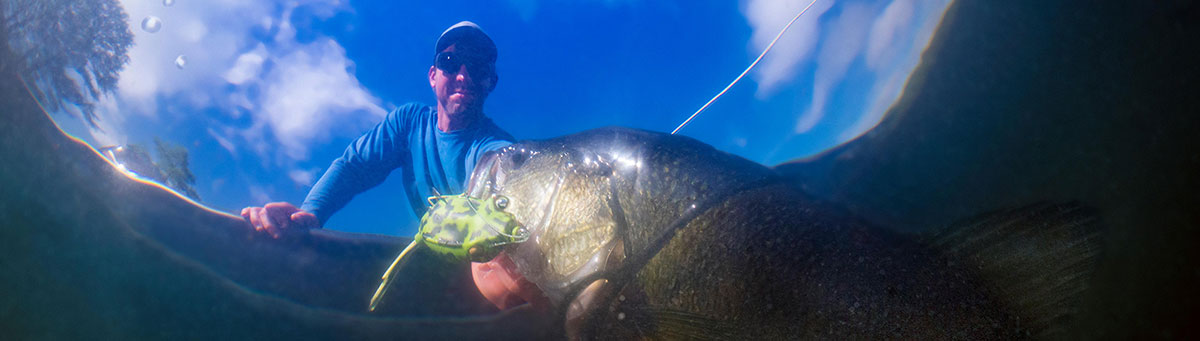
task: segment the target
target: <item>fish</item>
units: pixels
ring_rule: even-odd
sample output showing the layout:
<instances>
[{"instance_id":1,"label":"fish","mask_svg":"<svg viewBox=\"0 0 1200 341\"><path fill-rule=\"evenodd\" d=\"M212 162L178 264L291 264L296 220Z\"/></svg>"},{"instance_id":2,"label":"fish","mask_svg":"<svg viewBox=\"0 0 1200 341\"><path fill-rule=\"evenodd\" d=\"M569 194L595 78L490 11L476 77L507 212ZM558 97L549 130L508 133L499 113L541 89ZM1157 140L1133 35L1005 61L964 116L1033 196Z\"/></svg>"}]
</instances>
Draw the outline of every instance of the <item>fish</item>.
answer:
<instances>
[{"instance_id":1,"label":"fish","mask_svg":"<svg viewBox=\"0 0 1200 341\"><path fill-rule=\"evenodd\" d=\"M814 199L773 170L691 138L629 128L608 127L540 141L524 141L485 155L469 180L464 198L487 200L504 199L507 218L494 228L520 228L522 241L498 244L524 278L537 286L550 304L548 318L570 339L682 338L687 339L897 338L920 339L1008 339L1026 337L1039 331L1021 323L1026 311L1010 309L1009 302L993 294L980 272L1033 262L1059 264L1095 261L1095 216L1075 204L1041 204L996 213L941 235L925 238L901 235L872 225L831 204ZM1053 235L1081 242L1070 247L1033 252L996 247ZM440 220L427 217L422 219L421 231L440 230ZM432 202L432 212L454 212L451 201ZM992 239L977 238L991 230ZM1062 272L1087 272L1076 267Z\"/></svg>"}]
</instances>

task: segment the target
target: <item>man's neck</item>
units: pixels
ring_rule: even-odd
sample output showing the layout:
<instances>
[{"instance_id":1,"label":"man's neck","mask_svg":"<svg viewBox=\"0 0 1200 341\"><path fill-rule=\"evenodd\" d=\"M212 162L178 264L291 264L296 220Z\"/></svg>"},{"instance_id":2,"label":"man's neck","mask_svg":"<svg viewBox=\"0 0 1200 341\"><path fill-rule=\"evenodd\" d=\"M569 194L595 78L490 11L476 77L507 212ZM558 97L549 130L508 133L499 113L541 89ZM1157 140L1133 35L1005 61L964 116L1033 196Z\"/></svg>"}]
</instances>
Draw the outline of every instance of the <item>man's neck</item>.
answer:
<instances>
[{"instance_id":1,"label":"man's neck","mask_svg":"<svg viewBox=\"0 0 1200 341\"><path fill-rule=\"evenodd\" d=\"M464 129L468 127L483 115L481 111L466 111L453 116L450 116L447 111L440 104L438 107L437 128L443 132L449 132Z\"/></svg>"}]
</instances>

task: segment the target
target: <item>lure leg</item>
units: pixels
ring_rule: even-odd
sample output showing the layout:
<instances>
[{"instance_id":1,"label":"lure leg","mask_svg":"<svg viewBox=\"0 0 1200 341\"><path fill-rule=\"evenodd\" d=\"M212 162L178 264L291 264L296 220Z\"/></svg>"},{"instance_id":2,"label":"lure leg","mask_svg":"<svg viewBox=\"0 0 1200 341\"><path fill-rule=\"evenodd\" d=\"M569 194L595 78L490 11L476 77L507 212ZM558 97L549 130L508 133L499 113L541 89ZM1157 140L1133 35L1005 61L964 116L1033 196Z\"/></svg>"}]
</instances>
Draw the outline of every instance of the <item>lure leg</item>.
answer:
<instances>
[{"instance_id":1,"label":"lure leg","mask_svg":"<svg viewBox=\"0 0 1200 341\"><path fill-rule=\"evenodd\" d=\"M401 262L403 259L406 263L409 258L405 257L421 243L421 239L418 237L413 240L396 258L386 271L381 277L382 281L370 301L369 306L369 311L374 311L394 279L395 279L394 274L395 270L403 265Z\"/></svg>"}]
</instances>

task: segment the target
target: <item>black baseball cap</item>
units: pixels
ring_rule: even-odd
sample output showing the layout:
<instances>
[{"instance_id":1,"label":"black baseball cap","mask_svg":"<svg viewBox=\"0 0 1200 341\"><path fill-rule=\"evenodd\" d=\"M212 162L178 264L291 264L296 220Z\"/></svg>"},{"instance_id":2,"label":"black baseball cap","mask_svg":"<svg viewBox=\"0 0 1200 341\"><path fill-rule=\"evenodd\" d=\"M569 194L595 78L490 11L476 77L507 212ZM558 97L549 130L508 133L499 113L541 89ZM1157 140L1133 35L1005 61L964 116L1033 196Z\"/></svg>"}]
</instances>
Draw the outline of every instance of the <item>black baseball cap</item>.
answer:
<instances>
[{"instance_id":1,"label":"black baseball cap","mask_svg":"<svg viewBox=\"0 0 1200 341\"><path fill-rule=\"evenodd\" d=\"M471 48L481 53L480 57L482 57L491 62L495 62L497 55L497 50L496 46L489 36L475 23L468 21L461 21L445 30L438 39L435 45L435 54L439 53L451 45L458 44L459 48L464 47Z\"/></svg>"}]
</instances>

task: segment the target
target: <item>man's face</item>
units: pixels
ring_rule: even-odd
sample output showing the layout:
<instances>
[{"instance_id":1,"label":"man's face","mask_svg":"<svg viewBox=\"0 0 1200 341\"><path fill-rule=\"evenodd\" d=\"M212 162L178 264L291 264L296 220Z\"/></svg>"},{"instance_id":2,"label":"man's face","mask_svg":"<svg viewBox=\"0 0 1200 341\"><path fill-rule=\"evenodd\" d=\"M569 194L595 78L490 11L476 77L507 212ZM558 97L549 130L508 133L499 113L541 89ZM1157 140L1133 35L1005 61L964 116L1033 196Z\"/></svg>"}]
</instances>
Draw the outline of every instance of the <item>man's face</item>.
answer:
<instances>
[{"instance_id":1,"label":"man's face","mask_svg":"<svg viewBox=\"0 0 1200 341\"><path fill-rule=\"evenodd\" d=\"M440 107L446 110L449 116L455 117L465 112L481 112L484 101L494 86L497 77L490 62L484 61L479 57L480 54L468 48L460 48L455 44L448 47L439 53L435 65L430 67L429 76L430 84L435 93ZM450 70L444 70L448 65Z\"/></svg>"}]
</instances>

